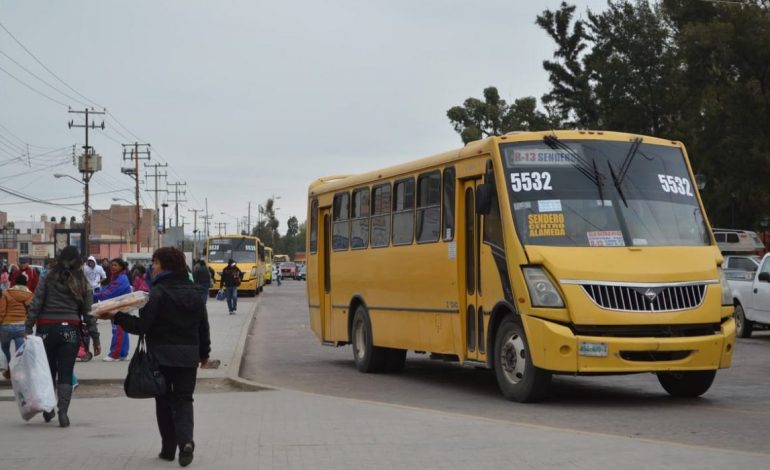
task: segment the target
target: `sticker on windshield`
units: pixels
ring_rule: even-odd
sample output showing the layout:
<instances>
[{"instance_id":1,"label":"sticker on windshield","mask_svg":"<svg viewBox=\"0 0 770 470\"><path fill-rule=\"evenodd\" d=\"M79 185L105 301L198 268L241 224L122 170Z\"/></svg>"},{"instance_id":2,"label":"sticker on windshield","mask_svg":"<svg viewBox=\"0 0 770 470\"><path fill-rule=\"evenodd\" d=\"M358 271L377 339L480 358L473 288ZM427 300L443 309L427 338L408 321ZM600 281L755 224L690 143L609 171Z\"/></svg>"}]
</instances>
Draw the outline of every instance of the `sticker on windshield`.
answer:
<instances>
[{"instance_id":1,"label":"sticker on windshield","mask_svg":"<svg viewBox=\"0 0 770 470\"><path fill-rule=\"evenodd\" d=\"M664 192L694 197L689 179L682 177L670 175L657 174L659 181Z\"/></svg>"},{"instance_id":2,"label":"sticker on windshield","mask_svg":"<svg viewBox=\"0 0 770 470\"><path fill-rule=\"evenodd\" d=\"M589 245L593 247L621 247L626 245L621 231L592 231L586 233Z\"/></svg>"},{"instance_id":3,"label":"sticker on windshield","mask_svg":"<svg viewBox=\"0 0 770 470\"><path fill-rule=\"evenodd\" d=\"M538 203L538 208L540 213L549 212L562 212L562 206L560 200L539 200Z\"/></svg>"},{"instance_id":4,"label":"sticker on windshield","mask_svg":"<svg viewBox=\"0 0 770 470\"><path fill-rule=\"evenodd\" d=\"M563 213L547 213L545 214L529 214L527 219L530 238L539 237L561 237L565 236L565 219Z\"/></svg>"},{"instance_id":5,"label":"sticker on windshield","mask_svg":"<svg viewBox=\"0 0 770 470\"><path fill-rule=\"evenodd\" d=\"M524 192L535 191L552 190L551 181L551 176L550 172L543 172L534 171L530 172L510 173L511 185L513 192Z\"/></svg>"},{"instance_id":6,"label":"sticker on windshield","mask_svg":"<svg viewBox=\"0 0 770 470\"><path fill-rule=\"evenodd\" d=\"M514 210L528 210L532 208L531 202L527 201L525 202L517 202L513 204Z\"/></svg>"}]
</instances>

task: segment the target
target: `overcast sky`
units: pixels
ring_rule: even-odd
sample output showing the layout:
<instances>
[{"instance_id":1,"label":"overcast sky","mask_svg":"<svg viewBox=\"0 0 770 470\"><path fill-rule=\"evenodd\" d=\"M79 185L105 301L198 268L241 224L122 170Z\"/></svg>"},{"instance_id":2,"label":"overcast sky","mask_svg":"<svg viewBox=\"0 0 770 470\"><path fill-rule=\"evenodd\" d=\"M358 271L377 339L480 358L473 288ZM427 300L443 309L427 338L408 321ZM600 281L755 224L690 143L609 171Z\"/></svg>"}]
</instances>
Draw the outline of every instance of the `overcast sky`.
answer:
<instances>
[{"instance_id":1,"label":"overcast sky","mask_svg":"<svg viewBox=\"0 0 770 470\"><path fill-rule=\"evenodd\" d=\"M72 0L66 1L0 0L0 24L75 92L51 75L0 27L0 187L44 200L73 205L63 207L28 203L0 191L0 208L12 219L82 215L82 186L69 178L54 179L54 172L80 177L71 160L71 145L84 145L84 129L67 129L69 119L82 122L82 116L67 113L67 104L78 110L93 103L106 107L105 130L91 131L91 143L103 158L103 170L92 177L93 208L107 208L115 197L133 200L133 180L120 172L123 144L139 140L152 145L152 163L168 162L169 182L187 181L187 202L180 211L192 231L192 209L204 209L205 200L214 223L223 221L232 230L235 217L247 216L248 201L252 201L252 219L256 220L256 206L275 194L283 234L287 217L306 218L307 185L319 176L366 171L456 148L463 145L446 118L446 110L472 96L481 98L483 88L494 84L507 101L526 96L542 96L549 88L542 61L551 57L555 44L533 21L545 8L556 9L560 1L496 0L324 0L244 1L210 0ZM582 17L587 7L597 12L606 6L606 0L573 1ZM143 201L149 207L154 206L151 183L143 187ZM59 90L54 90L22 69L15 61ZM31 157L14 160L28 144Z\"/></svg>"}]
</instances>

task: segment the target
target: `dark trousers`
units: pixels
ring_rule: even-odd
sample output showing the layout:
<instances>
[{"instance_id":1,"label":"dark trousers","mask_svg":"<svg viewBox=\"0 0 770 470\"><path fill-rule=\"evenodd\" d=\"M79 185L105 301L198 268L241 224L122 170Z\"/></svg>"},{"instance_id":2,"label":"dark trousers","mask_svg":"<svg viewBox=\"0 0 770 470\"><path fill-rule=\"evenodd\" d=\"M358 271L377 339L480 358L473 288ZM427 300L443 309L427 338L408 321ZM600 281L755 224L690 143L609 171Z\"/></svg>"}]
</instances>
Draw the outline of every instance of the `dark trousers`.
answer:
<instances>
[{"instance_id":1,"label":"dark trousers","mask_svg":"<svg viewBox=\"0 0 770 470\"><path fill-rule=\"evenodd\" d=\"M156 415L158 426L162 440L162 453L172 456L178 446L180 449L186 444L193 441L193 429L194 425L193 412L193 395L196 383L197 367L178 367L160 366L159 368L166 381L166 394L155 398L156 406Z\"/></svg>"},{"instance_id":2,"label":"dark trousers","mask_svg":"<svg viewBox=\"0 0 770 470\"><path fill-rule=\"evenodd\" d=\"M43 339L46 354L49 364L54 385L59 384L72 384L73 371L80 342L80 336L79 327L72 325L51 324L47 325L38 326L37 331L37 335Z\"/></svg>"}]
</instances>

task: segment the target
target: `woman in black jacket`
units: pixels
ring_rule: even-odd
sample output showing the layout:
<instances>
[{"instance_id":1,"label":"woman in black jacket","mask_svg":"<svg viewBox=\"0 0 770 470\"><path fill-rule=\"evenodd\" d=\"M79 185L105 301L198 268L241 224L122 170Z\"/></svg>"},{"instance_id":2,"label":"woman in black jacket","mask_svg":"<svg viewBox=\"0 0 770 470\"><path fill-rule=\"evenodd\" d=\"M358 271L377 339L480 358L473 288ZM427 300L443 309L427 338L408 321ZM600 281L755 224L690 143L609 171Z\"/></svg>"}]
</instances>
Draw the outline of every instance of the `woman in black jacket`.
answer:
<instances>
[{"instance_id":1,"label":"woman in black jacket","mask_svg":"<svg viewBox=\"0 0 770 470\"><path fill-rule=\"evenodd\" d=\"M184 254L176 248L164 247L155 251L152 258L152 269L151 286L148 303L140 309L138 317L123 313L114 314L114 321L128 332L134 334L145 333L148 351L155 357L166 380L167 389L165 394L156 398L156 417L162 441L162 447L159 458L173 462L177 446L179 450L179 465L186 466L192 462L194 449L193 432L193 395L196 383L197 366L207 364L210 350L210 337L206 306L202 299L201 288L189 280Z\"/></svg>"}]
</instances>

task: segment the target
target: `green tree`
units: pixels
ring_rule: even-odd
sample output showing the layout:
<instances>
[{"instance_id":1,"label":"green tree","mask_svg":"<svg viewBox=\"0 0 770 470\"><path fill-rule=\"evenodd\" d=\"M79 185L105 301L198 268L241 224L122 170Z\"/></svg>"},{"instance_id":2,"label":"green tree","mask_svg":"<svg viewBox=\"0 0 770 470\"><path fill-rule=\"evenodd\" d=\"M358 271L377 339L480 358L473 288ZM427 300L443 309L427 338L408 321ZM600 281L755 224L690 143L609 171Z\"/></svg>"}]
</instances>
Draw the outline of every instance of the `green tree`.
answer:
<instances>
[{"instance_id":1,"label":"green tree","mask_svg":"<svg viewBox=\"0 0 770 470\"><path fill-rule=\"evenodd\" d=\"M474 98L467 98L463 105L453 107L447 111L447 115L456 132L458 132L465 143L491 136L504 134L508 132L520 130L542 130L554 127L554 120L544 113L537 110L537 100L533 97L519 98L509 105L505 100L500 98L498 90L494 87L489 87L483 90L484 101Z\"/></svg>"}]
</instances>

